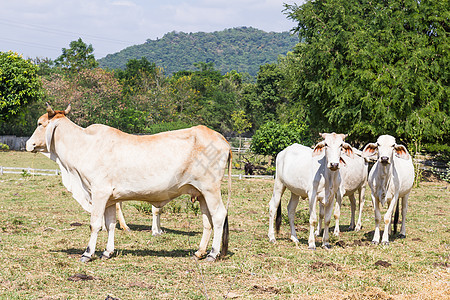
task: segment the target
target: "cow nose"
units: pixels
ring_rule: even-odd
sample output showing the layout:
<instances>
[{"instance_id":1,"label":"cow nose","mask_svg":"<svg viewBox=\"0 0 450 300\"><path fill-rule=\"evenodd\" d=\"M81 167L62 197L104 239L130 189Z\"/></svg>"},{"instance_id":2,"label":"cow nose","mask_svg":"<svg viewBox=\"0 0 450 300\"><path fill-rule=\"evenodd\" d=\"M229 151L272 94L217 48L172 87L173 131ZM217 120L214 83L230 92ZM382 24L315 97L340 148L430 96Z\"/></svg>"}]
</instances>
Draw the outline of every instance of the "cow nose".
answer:
<instances>
[{"instance_id":1,"label":"cow nose","mask_svg":"<svg viewBox=\"0 0 450 300\"><path fill-rule=\"evenodd\" d=\"M382 156L380 159L381 163L385 164L389 163L389 157L385 156Z\"/></svg>"},{"instance_id":2,"label":"cow nose","mask_svg":"<svg viewBox=\"0 0 450 300\"><path fill-rule=\"evenodd\" d=\"M339 163L330 163L330 169L334 171L338 169L339 165Z\"/></svg>"}]
</instances>

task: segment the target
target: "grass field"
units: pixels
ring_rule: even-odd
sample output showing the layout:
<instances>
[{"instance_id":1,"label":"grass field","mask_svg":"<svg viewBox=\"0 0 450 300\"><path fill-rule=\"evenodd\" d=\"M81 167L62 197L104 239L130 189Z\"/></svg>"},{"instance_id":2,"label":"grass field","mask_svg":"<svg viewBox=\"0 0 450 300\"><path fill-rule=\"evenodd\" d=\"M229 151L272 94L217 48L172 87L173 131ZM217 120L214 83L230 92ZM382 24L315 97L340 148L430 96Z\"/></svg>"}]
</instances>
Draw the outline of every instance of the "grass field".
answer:
<instances>
[{"instance_id":1,"label":"grass field","mask_svg":"<svg viewBox=\"0 0 450 300\"><path fill-rule=\"evenodd\" d=\"M350 205L348 199L344 199L341 222L341 237L331 237L332 249L307 250L308 226L307 202L300 202L297 212L296 221L300 244L298 248L289 240L289 229L285 215L289 193L285 193L282 204L284 221L276 244L270 244L267 237L268 225L268 205L272 190L273 180L234 180L229 212L230 232L230 252L228 256L214 263L198 262L192 259L193 252L197 250L202 228L200 215L194 215L199 211L186 204L189 200L185 198L178 199L162 215L162 226L166 233L159 237L151 236L151 216L137 210L134 202L124 204L125 217L132 231L116 230L116 254L110 261L97 259L87 264L78 261L87 244L89 236L89 217L65 189L59 176L2 175L0 179L0 263L0 299L104 299L108 296L121 299L269 299L450 299L450 185L444 182L423 182L410 194L406 239L391 238L390 246L375 246L370 243L374 229L373 212L369 192L366 192L366 204L363 214L363 229L359 232L348 232ZM17 152L0 152L0 165L39 168L57 168L55 164L42 155ZM104 250L106 243L106 233L101 231L97 245L97 254ZM222 191L225 196L227 191L225 182Z\"/></svg>"}]
</instances>

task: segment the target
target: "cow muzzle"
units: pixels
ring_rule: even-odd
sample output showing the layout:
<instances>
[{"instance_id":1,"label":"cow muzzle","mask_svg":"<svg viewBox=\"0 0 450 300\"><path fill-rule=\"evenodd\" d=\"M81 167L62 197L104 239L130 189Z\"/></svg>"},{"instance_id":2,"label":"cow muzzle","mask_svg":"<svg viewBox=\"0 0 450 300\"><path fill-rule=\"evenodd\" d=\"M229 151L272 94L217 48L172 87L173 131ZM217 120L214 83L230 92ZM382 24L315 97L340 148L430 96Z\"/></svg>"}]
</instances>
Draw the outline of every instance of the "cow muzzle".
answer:
<instances>
[{"instance_id":1,"label":"cow muzzle","mask_svg":"<svg viewBox=\"0 0 450 300\"><path fill-rule=\"evenodd\" d=\"M329 164L328 168L332 171L335 171L339 169L339 163L329 163Z\"/></svg>"},{"instance_id":2,"label":"cow muzzle","mask_svg":"<svg viewBox=\"0 0 450 300\"><path fill-rule=\"evenodd\" d=\"M384 156L380 157L380 162L384 165L388 164L390 163L389 158L388 156Z\"/></svg>"}]
</instances>

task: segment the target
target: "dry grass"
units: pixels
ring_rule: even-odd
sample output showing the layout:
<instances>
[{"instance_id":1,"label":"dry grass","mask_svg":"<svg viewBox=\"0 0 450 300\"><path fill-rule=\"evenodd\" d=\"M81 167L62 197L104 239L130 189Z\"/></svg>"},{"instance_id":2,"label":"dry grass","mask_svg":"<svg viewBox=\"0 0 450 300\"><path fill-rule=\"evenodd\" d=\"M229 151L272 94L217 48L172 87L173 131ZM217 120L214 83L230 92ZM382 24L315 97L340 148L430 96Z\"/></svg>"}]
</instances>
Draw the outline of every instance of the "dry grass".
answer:
<instances>
[{"instance_id":1,"label":"dry grass","mask_svg":"<svg viewBox=\"0 0 450 300\"><path fill-rule=\"evenodd\" d=\"M201 235L201 217L186 209L176 213L168 211L162 217L162 225L166 233L160 237L151 237L151 216L139 212L130 204L124 204L124 213L132 231L128 233L121 230L116 231L116 256L109 260L97 260L83 265L78 260L88 242L89 230L89 217L63 187L58 176L37 176L5 175L0 178L0 261L4 267L0 271L0 298L17 299L105 299L108 295L122 299L218 299L222 298L249 299L448 299L450 292L450 227L450 186L442 182L427 182L414 189L410 197L406 239L394 239L388 247L370 245L374 225L372 206L367 194L363 218L363 229L359 232L348 232L350 202L344 198L340 238L331 238L332 249L307 250L307 202L299 203L296 221L301 243L297 249L289 239L289 229L285 220L276 244L268 243L268 208L273 182L269 180L234 180L229 214L230 226L230 254L224 259L212 264L194 261L191 257L198 245ZM0 156L0 165L29 166L32 162L35 168L51 162L43 156L13 152L2 152ZM105 248L106 232L99 235L98 254ZM287 192L282 203L285 215L288 196ZM224 183L223 194L228 191Z\"/></svg>"}]
</instances>

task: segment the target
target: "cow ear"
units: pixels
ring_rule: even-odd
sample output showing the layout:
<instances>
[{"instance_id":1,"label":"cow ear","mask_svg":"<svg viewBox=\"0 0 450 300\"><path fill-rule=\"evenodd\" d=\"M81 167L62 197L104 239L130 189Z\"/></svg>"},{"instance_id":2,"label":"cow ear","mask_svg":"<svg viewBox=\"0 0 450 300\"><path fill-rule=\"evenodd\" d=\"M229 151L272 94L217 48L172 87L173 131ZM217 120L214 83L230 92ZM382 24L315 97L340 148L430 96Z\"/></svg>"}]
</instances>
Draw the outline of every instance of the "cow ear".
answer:
<instances>
[{"instance_id":1,"label":"cow ear","mask_svg":"<svg viewBox=\"0 0 450 300\"><path fill-rule=\"evenodd\" d=\"M48 152L51 153L50 148L51 150L51 143L53 138L54 132L58 124L58 120L50 121L46 128L45 137L47 149Z\"/></svg>"},{"instance_id":2,"label":"cow ear","mask_svg":"<svg viewBox=\"0 0 450 300\"><path fill-rule=\"evenodd\" d=\"M353 159L354 158L354 154L353 149L350 144L346 143L343 143L343 150L345 154L349 157Z\"/></svg>"},{"instance_id":3,"label":"cow ear","mask_svg":"<svg viewBox=\"0 0 450 300\"><path fill-rule=\"evenodd\" d=\"M377 154L378 152L378 145L374 143L368 143L364 148L362 152L362 156L365 158L368 158L373 156Z\"/></svg>"},{"instance_id":4,"label":"cow ear","mask_svg":"<svg viewBox=\"0 0 450 300\"><path fill-rule=\"evenodd\" d=\"M317 156L321 154L322 153L325 146L325 142L321 142L319 143L314 147L313 151L312 156Z\"/></svg>"},{"instance_id":5,"label":"cow ear","mask_svg":"<svg viewBox=\"0 0 450 300\"><path fill-rule=\"evenodd\" d=\"M395 145L394 147L395 155L400 158L407 160L410 159L410 156L405 146L401 145Z\"/></svg>"}]
</instances>

